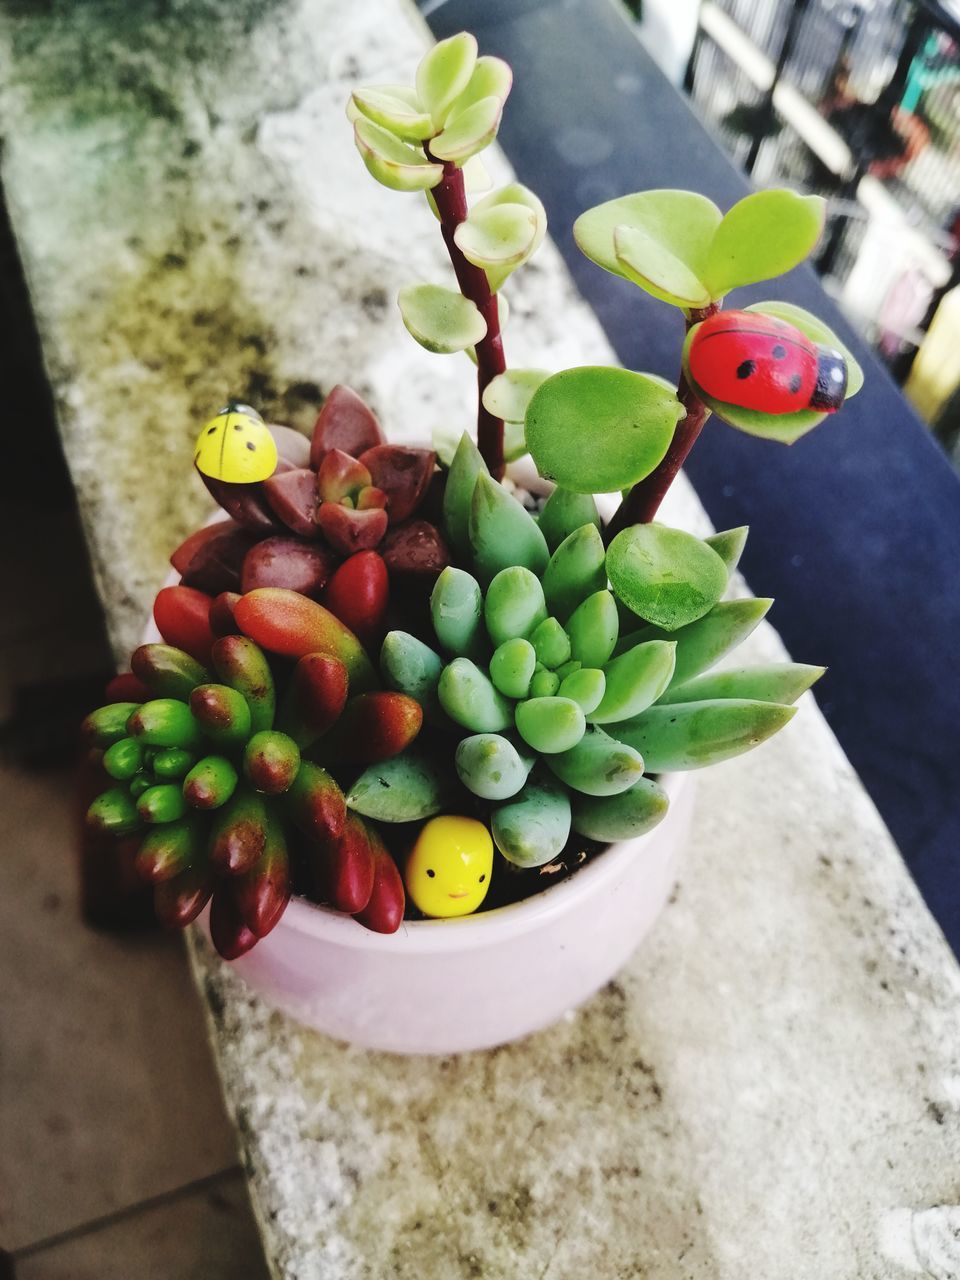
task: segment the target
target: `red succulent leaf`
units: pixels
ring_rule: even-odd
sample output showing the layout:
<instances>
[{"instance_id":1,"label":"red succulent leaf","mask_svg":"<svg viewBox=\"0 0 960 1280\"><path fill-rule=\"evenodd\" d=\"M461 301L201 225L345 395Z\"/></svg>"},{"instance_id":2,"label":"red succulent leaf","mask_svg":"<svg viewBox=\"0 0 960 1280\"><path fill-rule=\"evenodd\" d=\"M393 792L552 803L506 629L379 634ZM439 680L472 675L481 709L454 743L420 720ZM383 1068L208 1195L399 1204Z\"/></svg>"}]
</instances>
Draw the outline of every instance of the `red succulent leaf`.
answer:
<instances>
[{"instance_id":1,"label":"red succulent leaf","mask_svg":"<svg viewBox=\"0 0 960 1280\"><path fill-rule=\"evenodd\" d=\"M379 507L361 511L348 508L333 502L324 502L317 511L317 522L329 545L347 557L360 550L371 549L379 544L387 529L388 521L387 512Z\"/></svg>"},{"instance_id":2,"label":"red succulent leaf","mask_svg":"<svg viewBox=\"0 0 960 1280\"><path fill-rule=\"evenodd\" d=\"M333 730L320 740L315 749L316 758L333 763L373 763L383 761L399 754L415 739L421 728L423 715L420 705L409 696L393 691L376 691L351 698Z\"/></svg>"},{"instance_id":3,"label":"red succulent leaf","mask_svg":"<svg viewBox=\"0 0 960 1280\"><path fill-rule=\"evenodd\" d=\"M436 455L433 450L396 445L382 444L366 451L358 459L369 471L374 485L386 492L389 500L388 507L391 524L397 524L409 517L420 504L426 493L436 466Z\"/></svg>"},{"instance_id":4,"label":"red succulent leaf","mask_svg":"<svg viewBox=\"0 0 960 1280\"><path fill-rule=\"evenodd\" d=\"M365 550L352 555L339 566L327 585L321 602L368 646L380 638L389 597L389 580L386 566L381 556L374 550Z\"/></svg>"},{"instance_id":5,"label":"red succulent leaf","mask_svg":"<svg viewBox=\"0 0 960 1280\"><path fill-rule=\"evenodd\" d=\"M209 615L209 620L212 631L218 637L239 634L240 629L236 623L234 613L237 603L241 598L240 592L226 591L216 596L212 604Z\"/></svg>"},{"instance_id":6,"label":"red succulent leaf","mask_svg":"<svg viewBox=\"0 0 960 1280\"><path fill-rule=\"evenodd\" d=\"M342 711L347 699L349 680L346 666L338 659L328 654L316 652L301 657L295 668L277 718L277 727L296 741L301 748L308 746L335 723Z\"/></svg>"},{"instance_id":7,"label":"red succulent leaf","mask_svg":"<svg viewBox=\"0 0 960 1280\"><path fill-rule=\"evenodd\" d=\"M260 483L246 484L231 484L199 473L207 489L221 508L239 524L246 528L263 533L278 530L280 525L266 501Z\"/></svg>"},{"instance_id":8,"label":"red succulent leaf","mask_svg":"<svg viewBox=\"0 0 960 1280\"><path fill-rule=\"evenodd\" d=\"M160 589L155 599L153 611L156 625L165 642L183 650L205 665L210 663L210 651L215 638L211 629L210 616L213 601L210 596L193 588L179 585Z\"/></svg>"},{"instance_id":9,"label":"red succulent leaf","mask_svg":"<svg viewBox=\"0 0 960 1280\"><path fill-rule=\"evenodd\" d=\"M167 929L182 929L198 917L213 891L214 877L211 869L207 865L200 867L188 867L170 879L164 881L154 887L154 909L159 923Z\"/></svg>"},{"instance_id":10,"label":"red succulent leaf","mask_svg":"<svg viewBox=\"0 0 960 1280\"><path fill-rule=\"evenodd\" d=\"M375 872L374 854L366 827L358 816L348 810L342 832L338 840L326 851L325 866L321 875L320 891L337 910L353 913L364 910L367 906L374 888Z\"/></svg>"},{"instance_id":11,"label":"red succulent leaf","mask_svg":"<svg viewBox=\"0 0 960 1280\"><path fill-rule=\"evenodd\" d=\"M285 811L302 834L307 837L306 850L311 853L339 838L343 830L347 814L344 794L328 772L311 761L303 760L297 778L284 800Z\"/></svg>"},{"instance_id":12,"label":"red succulent leaf","mask_svg":"<svg viewBox=\"0 0 960 1280\"><path fill-rule=\"evenodd\" d=\"M246 925L260 938L266 936L279 921L291 897L290 867L286 844L278 824L274 823L271 827L266 848L258 861L250 870L235 878L231 884L239 914Z\"/></svg>"},{"instance_id":13,"label":"red succulent leaf","mask_svg":"<svg viewBox=\"0 0 960 1280\"><path fill-rule=\"evenodd\" d=\"M291 536L277 536L264 539L249 550L243 562L241 588L244 593L263 587L280 587L314 598L318 597L337 564L337 557L327 548L306 543Z\"/></svg>"},{"instance_id":14,"label":"red succulent leaf","mask_svg":"<svg viewBox=\"0 0 960 1280\"><path fill-rule=\"evenodd\" d=\"M309 464L317 471L325 453L334 448L355 456L367 449L384 442L385 438L375 416L358 394L345 385L337 385L331 390L322 407L314 428Z\"/></svg>"},{"instance_id":15,"label":"red succulent leaf","mask_svg":"<svg viewBox=\"0 0 960 1280\"><path fill-rule=\"evenodd\" d=\"M226 960L234 960L252 949L260 939L245 923L240 913L232 883L221 881L216 888L211 906L209 921L211 940L218 953Z\"/></svg>"},{"instance_id":16,"label":"red succulent leaf","mask_svg":"<svg viewBox=\"0 0 960 1280\"><path fill-rule=\"evenodd\" d=\"M388 503L388 495L381 489L371 486L367 486L360 491L356 500L356 509L361 510L378 508L385 509Z\"/></svg>"},{"instance_id":17,"label":"red succulent leaf","mask_svg":"<svg viewBox=\"0 0 960 1280\"><path fill-rule=\"evenodd\" d=\"M316 474L306 466L270 476L262 485L264 497L277 517L293 532L307 539L319 537L319 531L315 519L319 499Z\"/></svg>"},{"instance_id":18,"label":"red succulent leaf","mask_svg":"<svg viewBox=\"0 0 960 1280\"><path fill-rule=\"evenodd\" d=\"M396 932L402 923L405 906L405 892L402 878L396 864L376 830L369 824L365 824L374 859L374 880L372 892L366 907L355 915L358 921L372 931L388 934Z\"/></svg>"},{"instance_id":19,"label":"red succulent leaf","mask_svg":"<svg viewBox=\"0 0 960 1280\"><path fill-rule=\"evenodd\" d=\"M137 702L142 703L150 700L155 696L140 679L131 672L124 672L116 675L107 683L104 698L106 704L117 702Z\"/></svg>"},{"instance_id":20,"label":"red succulent leaf","mask_svg":"<svg viewBox=\"0 0 960 1280\"><path fill-rule=\"evenodd\" d=\"M450 552L443 538L435 526L426 520L416 519L390 529L383 540L380 551L391 575L395 573L435 576L451 563Z\"/></svg>"},{"instance_id":21,"label":"red succulent leaf","mask_svg":"<svg viewBox=\"0 0 960 1280\"><path fill-rule=\"evenodd\" d=\"M347 497L353 498L364 488L371 484L370 472L354 457L338 449L334 449L326 453L317 472L316 485L319 498L324 502L338 502Z\"/></svg>"},{"instance_id":22,"label":"red succulent leaf","mask_svg":"<svg viewBox=\"0 0 960 1280\"><path fill-rule=\"evenodd\" d=\"M295 468L307 468L309 464L311 443L307 436L295 429L285 425L271 423L266 425L277 446L278 454L278 462L283 461Z\"/></svg>"},{"instance_id":23,"label":"red succulent leaf","mask_svg":"<svg viewBox=\"0 0 960 1280\"><path fill-rule=\"evenodd\" d=\"M245 557L256 537L253 531L243 528L231 519L203 527L188 537L170 557L172 566L180 573L183 585L193 587L211 594L238 589L240 585L241 568Z\"/></svg>"}]
</instances>

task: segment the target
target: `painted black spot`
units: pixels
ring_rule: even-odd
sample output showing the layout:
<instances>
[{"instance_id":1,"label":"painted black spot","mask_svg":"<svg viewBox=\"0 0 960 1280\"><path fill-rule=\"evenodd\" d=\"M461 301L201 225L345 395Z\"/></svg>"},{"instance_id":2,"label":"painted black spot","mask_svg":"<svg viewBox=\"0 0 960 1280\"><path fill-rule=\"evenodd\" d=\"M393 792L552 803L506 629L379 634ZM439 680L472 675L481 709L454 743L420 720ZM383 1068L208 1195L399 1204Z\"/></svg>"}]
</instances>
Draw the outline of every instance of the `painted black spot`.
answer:
<instances>
[{"instance_id":1,"label":"painted black spot","mask_svg":"<svg viewBox=\"0 0 960 1280\"><path fill-rule=\"evenodd\" d=\"M785 359L787 354L786 349L782 344L777 343L772 349L771 353L774 359L779 360Z\"/></svg>"},{"instance_id":2,"label":"painted black spot","mask_svg":"<svg viewBox=\"0 0 960 1280\"><path fill-rule=\"evenodd\" d=\"M802 383L802 377L798 374L794 374L791 378L789 384L789 390L792 394L796 394L800 390Z\"/></svg>"},{"instance_id":3,"label":"painted black spot","mask_svg":"<svg viewBox=\"0 0 960 1280\"><path fill-rule=\"evenodd\" d=\"M242 424L238 423L234 423L232 428L236 431L241 431L242 429Z\"/></svg>"},{"instance_id":4,"label":"painted black spot","mask_svg":"<svg viewBox=\"0 0 960 1280\"><path fill-rule=\"evenodd\" d=\"M207 433L208 435L213 434L215 433L216 429L217 429L215 425L210 427L209 426Z\"/></svg>"},{"instance_id":5,"label":"painted black spot","mask_svg":"<svg viewBox=\"0 0 960 1280\"><path fill-rule=\"evenodd\" d=\"M486 875L485 874L481 874L479 878L479 883L483 883L486 879Z\"/></svg>"},{"instance_id":6,"label":"painted black spot","mask_svg":"<svg viewBox=\"0 0 960 1280\"><path fill-rule=\"evenodd\" d=\"M436 874L434 870L428 868L427 872L427 876L431 878L434 878Z\"/></svg>"},{"instance_id":7,"label":"painted black spot","mask_svg":"<svg viewBox=\"0 0 960 1280\"><path fill-rule=\"evenodd\" d=\"M246 443L246 448L251 451L255 451L256 446L251 440Z\"/></svg>"},{"instance_id":8,"label":"painted black spot","mask_svg":"<svg viewBox=\"0 0 960 1280\"><path fill-rule=\"evenodd\" d=\"M751 376L756 371L756 365L755 361L751 359L747 359L737 367L736 374L739 379L745 379Z\"/></svg>"}]
</instances>

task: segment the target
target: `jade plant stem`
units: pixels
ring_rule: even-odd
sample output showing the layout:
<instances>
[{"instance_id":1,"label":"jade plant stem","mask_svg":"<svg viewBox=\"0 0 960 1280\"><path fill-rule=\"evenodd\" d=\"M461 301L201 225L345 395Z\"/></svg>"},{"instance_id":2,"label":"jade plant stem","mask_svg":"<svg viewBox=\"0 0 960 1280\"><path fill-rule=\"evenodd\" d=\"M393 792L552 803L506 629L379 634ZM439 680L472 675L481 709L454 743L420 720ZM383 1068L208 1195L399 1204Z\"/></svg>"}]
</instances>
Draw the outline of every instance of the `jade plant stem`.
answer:
<instances>
[{"instance_id":1,"label":"jade plant stem","mask_svg":"<svg viewBox=\"0 0 960 1280\"><path fill-rule=\"evenodd\" d=\"M678 424L667 453L652 473L634 485L605 530L607 542L623 529L635 524L652 522L663 499L690 452L711 412L692 389L681 370L677 395L687 414ZM714 303L705 308L691 310L686 322L686 330L719 311L720 303Z\"/></svg>"},{"instance_id":2,"label":"jade plant stem","mask_svg":"<svg viewBox=\"0 0 960 1280\"><path fill-rule=\"evenodd\" d=\"M455 243L454 234L459 224L467 218L468 210L462 169L450 163L443 163L444 176L432 192L440 218L441 230L462 295L476 305L486 323L486 335L475 347L478 370L478 448L492 476L501 480L504 469L504 423L485 409L482 398L485 389L492 379L507 370L500 328L497 295L491 292L485 271L468 261Z\"/></svg>"}]
</instances>

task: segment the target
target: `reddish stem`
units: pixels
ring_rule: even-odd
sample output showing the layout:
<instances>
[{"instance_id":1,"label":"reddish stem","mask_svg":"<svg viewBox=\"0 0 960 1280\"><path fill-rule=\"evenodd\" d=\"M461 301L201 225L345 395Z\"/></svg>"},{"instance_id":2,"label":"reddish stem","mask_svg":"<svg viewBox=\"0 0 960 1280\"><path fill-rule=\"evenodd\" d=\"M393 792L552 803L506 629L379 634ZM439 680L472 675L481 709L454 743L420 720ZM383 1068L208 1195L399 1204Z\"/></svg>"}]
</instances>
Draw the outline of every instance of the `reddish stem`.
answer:
<instances>
[{"instance_id":1,"label":"reddish stem","mask_svg":"<svg viewBox=\"0 0 960 1280\"><path fill-rule=\"evenodd\" d=\"M635 524L651 522L655 517L663 499L684 463L711 412L692 389L681 370L677 391L677 397L686 410L686 415L678 424L667 453L652 473L634 485L606 528L604 536L608 542L620 531ZM705 308L691 311L686 323L686 330L719 311L720 303L714 303Z\"/></svg>"},{"instance_id":2,"label":"reddish stem","mask_svg":"<svg viewBox=\"0 0 960 1280\"><path fill-rule=\"evenodd\" d=\"M451 163L443 162L444 177L432 192L440 218L441 230L461 292L464 296L475 304L486 322L486 336L475 346L478 368L478 448L492 476L497 479L502 478L504 467L504 421L489 413L483 405L483 392L492 379L506 370L496 295L491 292L485 271L468 261L455 243L454 234L459 224L466 219L468 211L462 170Z\"/></svg>"}]
</instances>

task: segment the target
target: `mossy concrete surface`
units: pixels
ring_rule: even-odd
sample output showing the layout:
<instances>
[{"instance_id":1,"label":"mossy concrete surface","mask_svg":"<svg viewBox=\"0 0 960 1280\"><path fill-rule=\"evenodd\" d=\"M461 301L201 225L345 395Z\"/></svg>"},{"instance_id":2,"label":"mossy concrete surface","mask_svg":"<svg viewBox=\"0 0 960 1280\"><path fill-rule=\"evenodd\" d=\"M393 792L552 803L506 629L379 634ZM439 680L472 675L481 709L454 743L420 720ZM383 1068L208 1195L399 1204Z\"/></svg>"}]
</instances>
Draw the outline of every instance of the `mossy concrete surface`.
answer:
<instances>
[{"instance_id":1,"label":"mossy concrete surface","mask_svg":"<svg viewBox=\"0 0 960 1280\"><path fill-rule=\"evenodd\" d=\"M758 752L706 772L683 880L653 935L614 984L555 1028L497 1052L440 1060L405 1060L348 1049L302 1029L264 1005L195 938L192 954L272 1267L284 1280L572 1280L584 1277L814 1280L959 1274L960 990L957 967L856 778L808 697L793 724ZM60 423L118 653L135 643L171 546L204 514L207 499L187 468L195 431L229 392L306 427L326 390L344 380L369 396L397 439L468 422L474 380L462 357L427 357L403 334L393 300L402 283L450 276L423 200L382 191L364 174L342 108L354 82L407 78L426 34L402 0L7 3L1 9L3 171L59 409ZM514 362L556 368L612 358L549 245L508 287L514 309L506 345ZM663 516L702 531L704 515L682 483ZM763 625L743 658L782 658L776 634Z\"/></svg>"}]
</instances>

